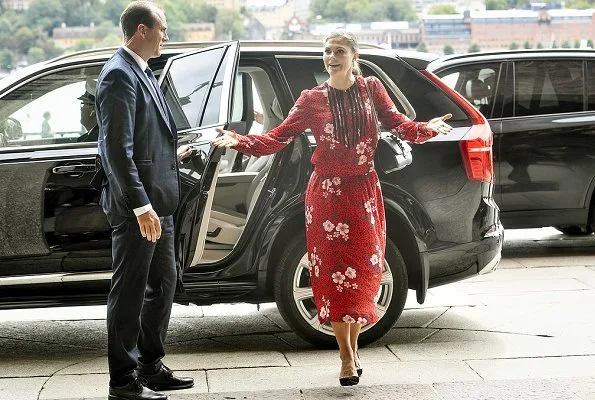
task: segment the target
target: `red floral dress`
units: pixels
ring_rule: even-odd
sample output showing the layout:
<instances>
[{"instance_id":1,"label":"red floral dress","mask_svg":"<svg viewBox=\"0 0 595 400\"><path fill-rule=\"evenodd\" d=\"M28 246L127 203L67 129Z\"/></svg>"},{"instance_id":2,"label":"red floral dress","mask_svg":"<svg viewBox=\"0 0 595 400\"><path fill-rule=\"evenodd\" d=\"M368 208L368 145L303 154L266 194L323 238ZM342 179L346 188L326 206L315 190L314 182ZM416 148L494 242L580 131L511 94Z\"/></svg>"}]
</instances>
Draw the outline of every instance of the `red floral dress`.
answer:
<instances>
[{"instance_id":1,"label":"red floral dress","mask_svg":"<svg viewBox=\"0 0 595 400\"><path fill-rule=\"evenodd\" d=\"M311 160L314 167L307 189L305 213L307 248L309 258L311 284L320 322L372 323L377 321L376 302L382 275L386 236L384 207L380 185L373 162L378 136L364 80L368 83L379 119L385 128L406 141L421 143L436 135L425 124L412 121L397 110L380 81L374 77L365 78L357 77L354 85L345 91L332 88L325 83L310 90L304 90L282 124L263 135L234 136L240 141L235 149L244 153L259 156L278 152L308 128L315 137L317 145Z\"/></svg>"}]
</instances>

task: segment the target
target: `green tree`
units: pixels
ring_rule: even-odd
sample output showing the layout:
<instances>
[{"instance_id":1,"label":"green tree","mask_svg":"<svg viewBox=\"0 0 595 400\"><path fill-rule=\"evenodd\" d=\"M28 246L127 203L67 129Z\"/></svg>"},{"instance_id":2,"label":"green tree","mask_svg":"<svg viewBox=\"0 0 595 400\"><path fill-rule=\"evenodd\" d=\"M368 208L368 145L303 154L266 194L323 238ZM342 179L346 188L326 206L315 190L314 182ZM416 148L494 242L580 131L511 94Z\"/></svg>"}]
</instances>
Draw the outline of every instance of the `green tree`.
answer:
<instances>
[{"instance_id":1,"label":"green tree","mask_svg":"<svg viewBox=\"0 0 595 400\"><path fill-rule=\"evenodd\" d=\"M184 16L184 22L210 22L214 23L216 19L217 12L217 8L214 6L206 4L204 1L188 0L178 0L176 3L178 8L183 10Z\"/></svg>"},{"instance_id":2,"label":"green tree","mask_svg":"<svg viewBox=\"0 0 595 400\"><path fill-rule=\"evenodd\" d=\"M526 49L531 49L532 47L531 43L529 41L525 41L523 45L523 48Z\"/></svg>"},{"instance_id":3,"label":"green tree","mask_svg":"<svg viewBox=\"0 0 595 400\"><path fill-rule=\"evenodd\" d=\"M563 42L561 46L563 48L571 48L570 42L567 40L563 41Z\"/></svg>"},{"instance_id":4,"label":"green tree","mask_svg":"<svg viewBox=\"0 0 595 400\"><path fill-rule=\"evenodd\" d=\"M36 38L34 32L30 28L23 26L18 29L15 34L14 38L16 45L16 49L19 54L27 54L30 48L35 44Z\"/></svg>"},{"instance_id":5,"label":"green tree","mask_svg":"<svg viewBox=\"0 0 595 400\"><path fill-rule=\"evenodd\" d=\"M60 0L37 0L32 2L26 13L26 21L28 26L39 26L51 37L53 28L60 26L65 20L66 13Z\"/></svg>"},{"instance_id":6,"label":"green tree","mask_svg":"<svg viewBox=\"0 0 595 400\"><path fill-rule=\"evenodd\" d=\"M551 48L555 49L559 47L556 41L554 39L552 42Z\"/></svg>"},{"instance_id":7,"label":"green tree","mask_svg":"<svg viewBox=\"0 0 595 400\"><path fill-rule=\"evenodd\" d=\"M64 21L67 26L87 26L93 23L99 24L101 20L99 13L99 0L60 0L61 3L64 9Z\"/></svg>"},{"instance_id":8,"label":"green tree","mask_svg":"<svg viewBox=\"0 0 595 400\"><path fill-rule=\"evenodd\" d=\"M46 60L46 56L44 51L42 48L38 47L31 47L28 52L27 57L29 64L32 64L40 62Z\"/></svg>"},{"instance_id":9,"label":"green tree","mask_svg":"<svg viewBox=\"0 0 595 400\"><path fill-rule=\"evenodd\" d=\"M510 44L509 49L510 50L517 50L519 47L520 46L516 43L514 42Z\"/></svg>"},{"instance_id":10,"label":"green tree","mask_svg":"<svg viewBox=\"0 0 595 400\"><path fill-rule=\"evenodd\" d=\"M218 39L241 39L243 32L243 18L238 11L227 9L219 9L215 25L216 35Z\"/></svg>"},{"instance_id":11,"label":"green tree","mask_svg":"<svg viewBox=\"0 0 595 400\"><path fill-rule=\"evenodd\" d=\"M471 44L469 48L468 47L468 52L470 53L479 52L480 50L480 49L479 45L475 44Z\"/></svg>"},{"instance_id":12,"label":"green tree","mask_svg":"<svg viewBox=\"0 0 595 400\"><path fill-rule=\"evenodd\" d=\"M592 39L588 39L587 43L587 47L592 48L593 48L593 43Z\"/></svg>"},{"instance_id":13,"label":"green tree","mask_svg":"<svg viewBox=\"0 0 595 400\"><path fill-rule=\"evenodd\" d=\"M577 39L576 41L575 39L574 48L580 48L581 44L581 41Z\"/></svg>"},{"instance_id":14,"label":"green tree","mask_svg":"<svg viewBox=\"0 0 595 400\"><path fill-rule=\"evenodd\" d=\"M446 44L443 49L444 56L445 55L449 55L454 54L454 49L451 45L447 44Z\"/></svg>"},{"instance_id":15,"label":"green tree","mask_svg":"<svg viewBox=\"0 0 595 400\"><path fill-rule=\"evenodd\" d=\"M412 21L417 19L417 17L411 0L311 0L310 7L311 20L318 21L317 16L320 16L322 20L332 22L351 22L392 21L407 20Z\"/></svg>"},{"instance_id":16,"label":"green tree","mask_svg":"<svg viewBox=\"0 0 595 400\"><path fill-rule=\"evenodd\" d=\"M120 22L120 17L122 13L125 8L130 2L130 0L106 0L101 7L100 15L102 20L107 20L111 22L116 26L118 26Z\"/></svg>"},{"instance_id":17,"label":"green tree","mask_svg":"<svg viewBox=\"0 0 595 400\"><path fill-rule=\"evenodd\" d=\"M102 38L102 39L99 43L100 48L101 47L111 47L121 45L122 41L121 37L114 33L111 33Z\"/></svg>"},{"instance_id":18,"label":"green tree","mask_svg":"<svg viewBox=\"0 0 595 400\"><path fill-rule=\"evenodd\" d=\"M486 10L505 10L509 9L509 5L507 1L505 0L486 0L485 4L486 8Z\"/></svg>"},{"instance_id":19,"label":"green tree","mask_svg":"<svg viewBox=\"0 0 595 400\"><path fill-rule=\"evenodd\" d=\"M107 36L114 33L116 29L112 22L108 20L104 21L102 21L96 28L95 30L94 37L96 41L100 41Z\"/></svg>"},{"instance_id":20,"label":"green tree","mask_svg":"<svg viewBox=\"0 0 595 400\"><path fill-rule=\"evenodd\" d=\"M94 48L95 46L95 42L91 39L82 39L78 41L77 41L73 47L75 51L80 51Z\"/></svg>"},{"instance_id":21,"label":"green tree","mask_svg":"<svg viewBox=\"0 0 595 400\"><path fill-rule=\"evenodd\" d=\"M544 47L542 43L540 42L539 41L536 47L538 49L543 49Z\"/></svg>"},{"instance_id":22,"label":"green tree","mask_svg":"<svg viewBox=\"0 0 595 400\"><path fill-rule=\"evenodd\" d=\"M0 51L0 68L7 70L11 70L13 68L14 64L14 56L12 52L7 50L2 50L4 51Z\"/></svg>"},{"instance_id":23,"label":"green tree","mask_svg":"<svg viewBox=\"0 0 595 400\"><path fill-rule=\"evenodd\" d=\"M418 51L423 52L427 52L427 48L426 44L422 41L420 41L417 46L416 49Z\"/></svg>"},{"instance_id":24,"label":"green tree","mask_svg":"<svg viewBox=\"0 0 595 400\"><path fill-rule=\"evenodd\" d=\"M432 6L431 6L428 12L428 14L435 15L444 15L457 14L457 11L454 5L450 4L436 4Z\"/></svg>"}]
</instances>

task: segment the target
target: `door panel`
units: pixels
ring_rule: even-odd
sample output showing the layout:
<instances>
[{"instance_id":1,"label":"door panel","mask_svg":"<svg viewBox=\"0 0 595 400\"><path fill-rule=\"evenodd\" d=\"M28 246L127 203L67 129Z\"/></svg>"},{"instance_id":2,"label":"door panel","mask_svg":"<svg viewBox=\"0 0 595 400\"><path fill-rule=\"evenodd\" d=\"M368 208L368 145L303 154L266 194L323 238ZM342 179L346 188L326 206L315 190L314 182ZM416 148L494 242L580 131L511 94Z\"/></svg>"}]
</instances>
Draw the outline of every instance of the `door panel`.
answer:
<instances>
[{"instance_id":1,"label":"door panel","mask_svg":"<svg viewBox=\"0 0 595 400\"><path fill-rule=\"evenodd\" d=\"M513 117L502 119L502 126L500 150L500 178L499 183L504 211L577 210L587 209L589 205L588 193L595 168L595 113L585 113L583 62L574 60L541 60L537 61L518 61L514 63L514 74L515 88L513 104Z\"/></svg>"},{"instance_id":2,"label":"door panel","mask_svg":"<svg viewBox=\"0 0 595 400\"><path fill-rule=\"evenodd\" d=\"M209 217L216 185L221 157L225 149L212 147L211 142L218 134L214 129L228 127L231 120L232 96L239 59L239 42L229 42L171 58L166 65L160 78L164 93L173 113L176 124L181 131L179 144L190 144L197 153L180 172L180 179L182 187L182 199L176 213L176 251L180 279L186 269L198 263L204 250Z\"/></svg>"}]
</instances>

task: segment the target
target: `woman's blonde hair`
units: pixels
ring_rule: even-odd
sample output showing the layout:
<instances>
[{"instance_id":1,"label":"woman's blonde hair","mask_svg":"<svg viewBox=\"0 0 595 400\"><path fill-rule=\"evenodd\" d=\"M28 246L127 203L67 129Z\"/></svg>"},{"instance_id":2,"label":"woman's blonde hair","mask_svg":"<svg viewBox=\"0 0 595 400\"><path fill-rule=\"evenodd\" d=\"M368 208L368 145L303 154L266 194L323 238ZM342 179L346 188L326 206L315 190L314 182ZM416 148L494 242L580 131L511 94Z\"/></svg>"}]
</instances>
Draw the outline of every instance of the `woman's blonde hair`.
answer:
<instances>
[{"instance_id":1,"label":"woman's blonde hair","mask_svg":"<svg viewBox=\"0 0 595 400\"><path fill-rule=\"evenodd\" d=\"M359 46L357 38L353 33L345 31L336 31L331 33L324 38L323 44L325 44L330 40L335 39L339 39L347 43L351 49L353 53L359 53ZM354 75L361 75L361 69L357 60L354 60L353 64L352 71Z\"/></svg>"}]
</instances>

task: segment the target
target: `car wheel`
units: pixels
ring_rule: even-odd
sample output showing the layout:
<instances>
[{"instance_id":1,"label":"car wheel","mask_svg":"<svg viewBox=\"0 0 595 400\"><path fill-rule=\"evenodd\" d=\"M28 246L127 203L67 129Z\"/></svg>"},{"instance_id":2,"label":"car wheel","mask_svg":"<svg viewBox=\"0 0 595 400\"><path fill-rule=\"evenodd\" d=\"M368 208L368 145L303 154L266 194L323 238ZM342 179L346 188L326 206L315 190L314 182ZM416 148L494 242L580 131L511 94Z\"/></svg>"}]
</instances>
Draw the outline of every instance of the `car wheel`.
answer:
<instances>
[{"instance_id":1,"label":"car wheel","mask_svg":"<svg viewBox=\"0 0 595 400\"><path fill-rule=\"evenodd\" d=\"M308 256L304 237L295 238L286 248L286 252L279 263L274 282L274 294L277 306L283 318L298 335L313 344L323 347L337 347L330 323L319 324L310 281ZM384 269L376 304L379 320L374 324L369 324L362 327L359 344L364 345L373 342L381 337L389 331L402 313L406 300L408 284L405 263L396 245L387 239Z\"/></svg>"},{"instance_id":2,"label":"car wheel","mask_svg":"<svg viewBox=\"0 0 595 400\"><path fill-rule=\"evenodd\" d=\"M567 235L576 236L589 235L593 233L593 227L590 225L563 225L561 226L555 226L556 229Z\"/></svg>"}]
</instances>

